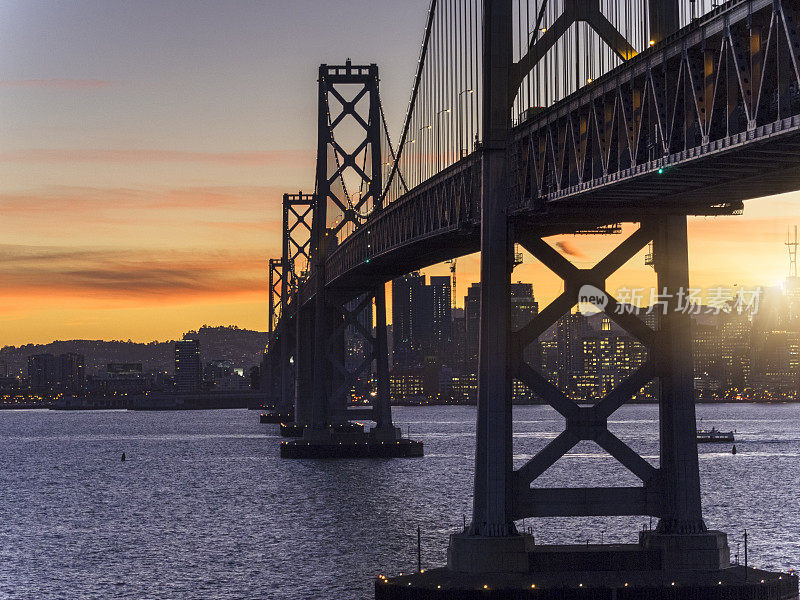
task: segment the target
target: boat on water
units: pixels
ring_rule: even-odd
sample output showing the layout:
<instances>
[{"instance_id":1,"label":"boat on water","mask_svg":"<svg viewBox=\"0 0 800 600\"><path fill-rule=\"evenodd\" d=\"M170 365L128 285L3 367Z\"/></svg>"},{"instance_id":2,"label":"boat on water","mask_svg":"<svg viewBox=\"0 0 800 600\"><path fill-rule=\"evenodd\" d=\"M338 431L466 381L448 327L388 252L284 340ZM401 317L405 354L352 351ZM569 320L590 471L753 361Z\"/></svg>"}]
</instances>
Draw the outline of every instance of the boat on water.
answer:
<instances>
[{"instance_id":1,"label":"boat on water","mask_svg":"<svg viewBox=\"0 0 800 600\"><path fill-rule=\"evenodd\" d=\"M714 426L711 430L703 429L698 429L696 438L698 443L730 443L735 441L734 431L723 431L717 430Z\"/></svg>"}]
</instances>

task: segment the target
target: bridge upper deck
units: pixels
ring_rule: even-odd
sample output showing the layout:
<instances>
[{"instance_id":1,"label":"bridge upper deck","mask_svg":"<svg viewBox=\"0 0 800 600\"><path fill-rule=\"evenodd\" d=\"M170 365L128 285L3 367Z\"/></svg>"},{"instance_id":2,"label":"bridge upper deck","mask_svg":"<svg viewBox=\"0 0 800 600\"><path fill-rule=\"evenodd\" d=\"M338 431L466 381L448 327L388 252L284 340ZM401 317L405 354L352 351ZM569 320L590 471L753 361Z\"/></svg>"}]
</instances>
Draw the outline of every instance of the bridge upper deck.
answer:
<instances>
[{"instance_id":1,"label":"bridge upper deck","mask_svg":"<svg viewBox=\"0 0 800 600\"><path fill-rule=\"evenodd\" d=\"M537 113L514 129L509 151L509 186L514 227L533 229L540 235L570 233L610 223L642 220L666 213L729 214L741 209L743 200L800 189L800 0L734 0L661 42L555 105ZM372 217L331 252L326 263L326 279L330 287L350 297L396 276L479 250L481 158L480 149L416 187ZM304 300L310 298L312 286L305 286Z\"/></svg>"}]
</instances>

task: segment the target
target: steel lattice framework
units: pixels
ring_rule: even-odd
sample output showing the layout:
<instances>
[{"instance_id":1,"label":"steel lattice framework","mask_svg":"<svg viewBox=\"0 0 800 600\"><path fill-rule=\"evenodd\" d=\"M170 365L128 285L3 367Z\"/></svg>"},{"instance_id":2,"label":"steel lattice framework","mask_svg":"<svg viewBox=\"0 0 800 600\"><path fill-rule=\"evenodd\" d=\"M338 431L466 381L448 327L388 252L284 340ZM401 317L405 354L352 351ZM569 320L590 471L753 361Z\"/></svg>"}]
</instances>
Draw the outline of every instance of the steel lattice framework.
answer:
<instances>
[{"instance_id":1,"label":"steel lattice framework","mask_svg":"<svg viewBox=\"0 0 800 600\"><path fill-rule=\"evenodd\" d=\"M531 38L526 27L515 54L511 0L483 1L480 13L474 0L458 7L454 39L442 41L454 16L437 10L432 1L421 58L397 156L382 159L380 102L376 66L321 66L319 84L319 136L315 195L303 198L305 212L291 212L310 234L309 242L290 241L295 231L286 220L280 302L271 279L271 308L296 315L296 404L318 430L344 414L345 399L354 379L375 363L378 385L375 421L390 426L384 285L388 279L481 249L481 330L474 516L468 535L482 538L514 535L514 520L531 516L648 514L659 518L661 535L708 535L702 517L692 389L691 339L687 317L674 310L678 290L689 287L686 215L736 214L744 200L800 188L800 0L731 0L679 30L680 2L648 0L650 47L634 46L602 12L598 0L562 0L562 13L547 31L541 28L544 3ZM577 303L579 288L589 284L607 296L606 313L648 349L649 360L593 407L578 406L523 359L524 349ZM511 120L529 76L576 21L593 30L610 48L618 65L585 85L565 84L550 107L527 106L519 119ZM583 439L595 442L642 481L640 488L530 488L539 476ZM516 241L564 281L564 293L519 331L509 331L507 296ZM511 379L520 380L566 419L565 430L516 472L512 464ZM655 330L624 310L606 290L606 279L651 242L659 289L667 293L667 315ZM654 467L608 430L607 419L654 377L661 391L660 466ZM601 231L620 222L637 222L640 228L591 269L577 269L543 239L554 234ZM372 348L353 373L344 367L343 334L348 326L357 330ZM336 141L336 129L350 116L363 131L363 140L351 150ZM311 262L311 273L292 288L285 283L300 258ZM473 111L465 126L455 127L453 97ZM374 301L377 319L375 333L362 326L358 316ZM472 26L459 28L464 17L483 22L480 63ZM358 195L348 193L347 177L358 179ZM476 91L480 91L482 113L474 114ZM349 97L337 86L357 86ZM366 117L357 107L367 98ZM445 83L437 87L436 66ZM450 57L460 47L468 56ZM386 166L391 180L381 181ZM331 206L339 219L329 220Z\"/></svg>"},{"instance_id":2,"label":"steel lattice framework","mask_svg":"<svg viewBox=\"0 0 800 600\"><path fill-rule=\"evenodd\" d=\"M667 38L556 105L513 129L509 151L511 214L517 230L534 228L549 235L571 233L611 223L636 221L644 216L679 212L696 215L734 214L742 210L744 200L800 188L800 176L795 157L800 147L800 97L797 92L800 79L796 51L797 21L795 0L742 0L731 2L691 26ZM330 286L363 290L383 276L392 277L479 249L479 245L481 149L414 188L363 223L329 255L327 281ZM305 302L315 293L311 290L303 293ZM462 234L454 244L454 230ZM745 54L734 59L736 49Z\"/></svg>"},{"instance_id":3,"label":"steel lattice framework","mask_svg":"<svg viewBox=\"0 0 800 600\"><path fill-rule=\"evenodd\" d=\"M311 392L311 424L315 430L322 431L344 416L347 398L354 381L375 362L377 389L372 415L380 430L389 431L392 427L389 403L388 354L386 335L385 287L378 281L358 299L353 309L347 309L346 302L354 298L328 292L326 283L327 258L337 243L337 237L349 226L356 230L363 227L363 222L380 209L382 191L382 163L381 138L383 123L380 106L378 69L376 65L355 66L349 61L343 66L321 65L319 72L318 155L310 249L314 278L308 284L314 288L314 317L313 380ZM347 371L345 355L345 330L352 327L372 349L354 372ZM348 118L355 122L360 134L358 143L351 149L337 140L336 131ZM359 317L374 301L378 320L374 335L362 326ZM328 210L331 206L339 211L339 218L331 224L328 218ZM358 183L354 186L347 181L354 177ZM347 189L358 189L356 196ZM366 103L366 109L361 108L362 100Z\"/></svg>"},{"instance_id":4,"label":"steel lattice framework","mask_svg":"<svg viewBox=\"0 0 800 600\"><path fill-rule=\"evenodd\" d=\"M516 129L512 147L517 156L515 186L520 200L537 201L539 206L580 198L581 202L652 201L659 197L674 197L685 203L707 202L709 187L740 188L749 178L757 178L733 197L739 199L770 192L769 177L758 177L765 172L795 165L789 151L798 147L786 141L771 150L776 137L787 137L797 132L800 110L798 16L792 1L744 0L732 3L621 66L557 106L540 112ZM656 193L647 176L661 172ZM779 189L788 183L779 179L771 185ZM680 167L692 163L690 172Z\"/></svg>"}]
</instances>

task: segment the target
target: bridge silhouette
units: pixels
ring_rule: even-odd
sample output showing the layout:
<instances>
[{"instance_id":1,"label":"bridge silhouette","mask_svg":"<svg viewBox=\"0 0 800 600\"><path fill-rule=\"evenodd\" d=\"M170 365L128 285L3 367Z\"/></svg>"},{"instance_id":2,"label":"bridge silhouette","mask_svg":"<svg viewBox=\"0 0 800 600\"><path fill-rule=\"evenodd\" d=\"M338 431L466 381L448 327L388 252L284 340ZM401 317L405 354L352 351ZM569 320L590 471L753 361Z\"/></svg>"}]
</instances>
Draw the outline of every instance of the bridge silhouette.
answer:
<instances>
[{"instance_id":1,"label":"bridge silhouette","mask_svg":"<svg viewBox=\"0 0 800 600\"><path fill-rule=\"evenodd\" d=\"M451 541L448 562L453 571L526 570L532 542L517 532L514 521L539 516L648 515L659 519L657 530L642 537L641 547L684 569L718 569L730 563L725 533L708 531L702 518L694 404L690 318L676 309L680 290L690 288L686 217L738 214L745 200L800 189L800 2L796 0L733 0L724 3L683 0L519 0L432 0L406 117L396 146L386 131L376 65L322 65L319 70L318 151L314 192L284 195L282 256L270 262L270 341L266 360L269 399L283 411L290 411L304 438L281 446L286 457L336 452L339 445L406 444L391 419L384 283L403 274L470 253L481 252L481 300L474 506L471 526ZM576 305L582 286L591 285L606 296L605 314L647 347L649 360L594 406L577 405L523 358L523 350ZM625 488L531 488L537 478L583 439L595 442L641 480L641 486ZM511 393L514 378L522 382L565 418L566 430L519 469L513 469ZM564 281L564 292L522 329L510 330L507 298L517 242ZM653 262L667 311L655 330L628 311L606 289L606 280L648 244L653 244ZM659 383L661 460L656 468L608 430L607 418L654 378ZM577 268L544 240L555 234L607 234L626 221L640 226L592 268ZM348 409L351 385L365 373L375 373L377 387L371 408ZM362 337L369 348L356 370L348 370L343 346L347 327ZM355 419L371 419L377 424L369 434L354 434L345 425ZM374 307L375 330L366 327L359 315Z\"/></svg>"}]
</instances>

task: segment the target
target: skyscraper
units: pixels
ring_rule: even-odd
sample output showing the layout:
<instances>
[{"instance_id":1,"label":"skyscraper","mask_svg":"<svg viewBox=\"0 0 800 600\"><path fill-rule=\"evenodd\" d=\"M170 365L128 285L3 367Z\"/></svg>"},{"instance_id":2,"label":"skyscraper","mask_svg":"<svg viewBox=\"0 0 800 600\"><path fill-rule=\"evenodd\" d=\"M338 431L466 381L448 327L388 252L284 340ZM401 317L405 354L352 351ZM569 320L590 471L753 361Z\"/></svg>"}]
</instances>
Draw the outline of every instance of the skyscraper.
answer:
<instances>
[{"instance_id":1,"label":"skyscraper","mask_svg":"<svg viewBox=\"0 0 800 600\"><path fill-rule=\"evenodd\" d=\"M586 317L580 313L576 312L562 317L557 324L556 336L559 361L561 384L565 390L570 387L574 375L582 372L583 366L583 341L589 331L589 326Z\"/></svg>"},{"instance_id":2,"label":"skyscraper","mask_svg":"<svg viewBox=\"0 0 800 600\"><path fill-rule=\"evenodd\" d=\"M189 393L198 391L201 383L201 372L200 343L198 339L190 337L188 333L184 339L175 343L175 361L174 374L176 391L180 393Z\"/></svg>"},{"instance_id":3,"label":"skyscraper","mask_svg":"<svg viewBox=\"0 0 800 600\"><path fill-rule=\"evenodd\" d=\"M423 365L425 356L433 353L434 290L432 286L425 285L425 275L415 272L396 279L392 283L393 348L393 367L404 368Z\"/></svg>"},{"instance_id":4,"label":"skyscraper","mask_svg":"<svg viewBox=\"0 0 800 600\"><path fill-rule=\"evenodd\" d=\"M59 389L65 393L74 395L79 394L84 390L85 384L85 361L83 355L75 353L67 353L59 356L58 361L57 376Z\"/></svg>"},{"instance_id":5,"label":"skyscraper","mask_svg":"<svg viewBox=\"0 0 800 600\"><path fill-rule=\"evenodd\" d=\"M477 373L478 369L478 354L480 319L480 283L474 283L468 288L465 300L466 359L466 365L468 373Z\"/></svg>"},{"instance_id":6,"label":"skyscraper","mask_svg":"<svg viewBox=\"0 0 800 600\"><path fill-rule=\"evenodd\" d=\"M452 307L451 280L449 276L431 276L430 281L432 308L432 326L431 330L433 351L441 358L447 357L451 354L452 338Z\"/></svg>"},{"instance_id":7,"label":"skyscraper","mask_svg":"<svg viewBox=\"0 0 800 600\"><path fill-rule=\"evenodd\" d=\"M32 391L42 393L52 391L55 387L57 381L58 371L58 362L56 358L53 354L46 353L29 356L27 366L28 377L29 385Z\"/></svg>"},{"instance_id":8,"label":"skyscraper","mask_svg":"<svg viewBox=\"0 0 800 600\"><path fill-rule=\"evenodd\" d=\"M516 282L511 284L510 289L511 302L510 307L511 311L511 325L513 330L518 330L530 323L532 319L538 315L538 304L534 297L532 284L528 283ZM525 361L535 368L539 369L541 362L541 349L538 339L533 342L524 349L523 355Z\"/></svg>"},{"instance_id":9,"label":"skyscraper","mask_svg":"<svg viewBox=\"0 0 800 600\"><path fill-rule=\"evenodd\" d=\"M457 308L453 311L452 328L452 350L450 360L451 365L459 375L466 372L466 326L465 322L464 309Z\"/></svg>"},{"instance_id":10,"label":"skyscraper","mask_svg":"<svg viewBox=\"0 0 800 600\"><path fill-rule=\"evenodd\" d=\"M412 362L414 339L413 341L414 326L418 318L418 308L415 309L415 300L419 303L420 289L424 283L424 277L417 272L398 277L392 281L392 311L393 333L393 368L407 368Z\"/></svg>"}]
</instances>

